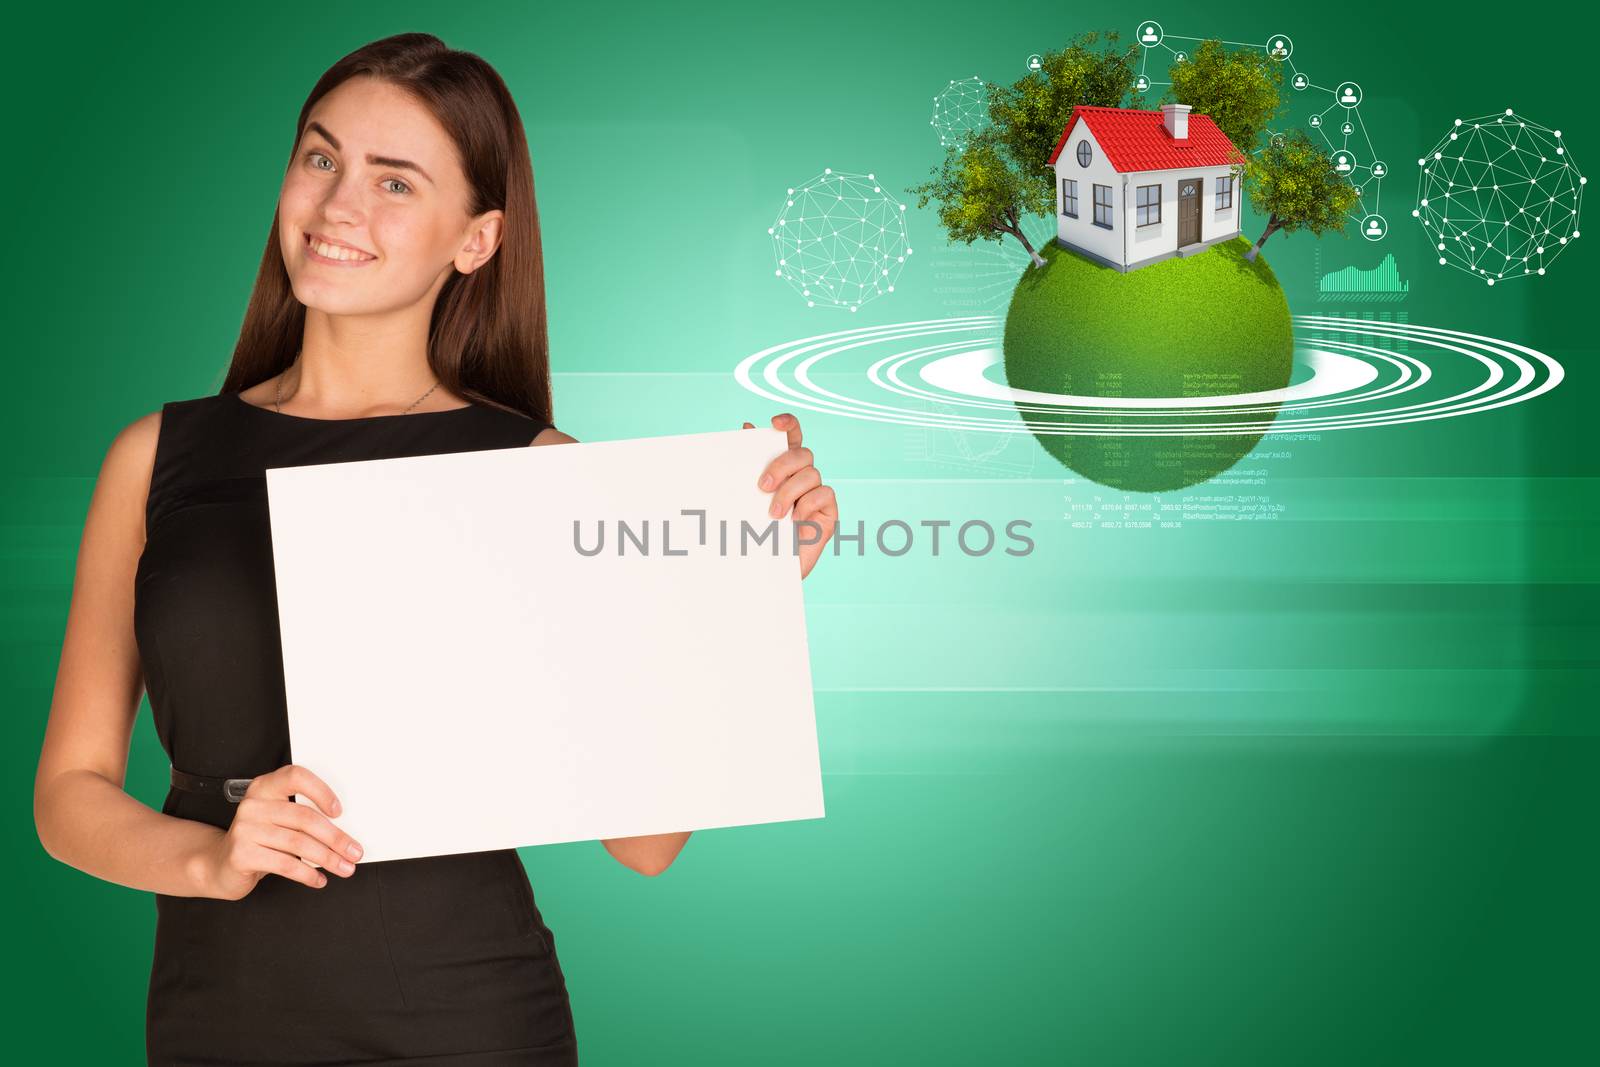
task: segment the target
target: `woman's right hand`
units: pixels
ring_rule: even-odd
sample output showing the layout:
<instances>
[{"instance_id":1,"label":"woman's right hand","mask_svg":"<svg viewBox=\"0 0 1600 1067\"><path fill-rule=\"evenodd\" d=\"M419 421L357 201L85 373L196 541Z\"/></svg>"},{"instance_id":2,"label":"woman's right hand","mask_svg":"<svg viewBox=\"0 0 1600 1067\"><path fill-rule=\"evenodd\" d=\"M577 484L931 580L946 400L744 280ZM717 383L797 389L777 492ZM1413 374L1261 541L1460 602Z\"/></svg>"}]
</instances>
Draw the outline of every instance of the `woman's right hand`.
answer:
<instances>
[{"instance_id":1,"label":"woman's right hand","mask_svg":"<svg viewBox=\"0 0 1600 1067\"><path fill-rule=\"evenodd\" d=\"M327 884L327 877L311 863L349 878L362 851L360 845L316 809L338 815L342 807L329 786L303 766L291 763L251 781L226 832L218 838L208 857L210 880L218 897L235 901L249 894L265 874L277 874L319 889ZM317 808L292 800L294 793L312 800Z\"/></svg>"}]
</instances>

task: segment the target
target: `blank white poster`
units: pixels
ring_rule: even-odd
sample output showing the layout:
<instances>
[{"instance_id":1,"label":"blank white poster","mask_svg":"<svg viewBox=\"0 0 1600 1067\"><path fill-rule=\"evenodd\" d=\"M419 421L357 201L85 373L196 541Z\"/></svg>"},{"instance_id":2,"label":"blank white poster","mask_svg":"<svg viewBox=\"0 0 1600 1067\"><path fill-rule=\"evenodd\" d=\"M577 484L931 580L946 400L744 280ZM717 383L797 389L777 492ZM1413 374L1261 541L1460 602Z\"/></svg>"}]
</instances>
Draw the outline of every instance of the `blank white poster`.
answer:
<instances>
[{"instance_id":1,"label":"blank white poster","mask_svg":"<svg viewBox=\"0 0 1600 1067\"><path fill-rule=\"evenodd\" d=\"M335 822L365 846L363 862L824 817L824 811L797 542L816 533L766 513L773 496L756 485L760 473L788 444L781 430L758 428L617 441L518 448L268 469L267 478L292 758L326 780L344 805Z\"/></svg>"}]
</instances>

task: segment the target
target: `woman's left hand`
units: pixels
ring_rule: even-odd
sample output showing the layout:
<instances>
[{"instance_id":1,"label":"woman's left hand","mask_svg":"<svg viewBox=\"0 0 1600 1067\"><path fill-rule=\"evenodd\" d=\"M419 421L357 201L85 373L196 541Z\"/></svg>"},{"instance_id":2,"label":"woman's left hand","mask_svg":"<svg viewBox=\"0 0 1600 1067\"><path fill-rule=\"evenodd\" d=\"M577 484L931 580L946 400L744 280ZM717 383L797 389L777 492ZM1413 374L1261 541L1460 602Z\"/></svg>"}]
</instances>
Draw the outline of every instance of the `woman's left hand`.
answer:
<instances>
[{"instance_id":1,"label":"woman's left hand","mask_svg":"<svg viewBox=\"0 0 1600 1067\"><path fill-rule=\"evenodd\" d=\"M801 543L798 548L802 579L809 573L835 530L838 515L834 490L823 483L820 474L813 464L813 452L802 444L802 430L794 414L785 413L772 417L772 427L787 432L788 448L765 468L758 482L759 487L774 493L768 515L780 519L793 508L792 521L810 520L820 529L815 534L809 525L796 530L797 541L815 536L815 543ZM745 422L742 428L755 428L751 422Z\"/></svg>"}]
</instances>

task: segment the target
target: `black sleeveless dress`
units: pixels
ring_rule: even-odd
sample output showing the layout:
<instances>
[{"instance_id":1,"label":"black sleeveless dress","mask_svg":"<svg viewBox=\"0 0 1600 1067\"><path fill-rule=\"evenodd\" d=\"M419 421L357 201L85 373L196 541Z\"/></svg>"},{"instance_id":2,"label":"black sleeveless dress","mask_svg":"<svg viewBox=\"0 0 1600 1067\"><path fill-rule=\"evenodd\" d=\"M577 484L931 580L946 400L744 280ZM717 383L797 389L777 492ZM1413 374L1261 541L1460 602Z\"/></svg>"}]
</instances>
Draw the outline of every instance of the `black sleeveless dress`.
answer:
<instances>
[{"instance_id":1,"label":"black sleeveless dress","mask_svg":"<svg viewBox=\"0 0 1600 1067\"><path fill-rule=\"evenodd\" d=\"M510 849L359 864L348 879L332 873L320 890L270 873L241 901L155 894L157 922L147 1005L147 1053L150 1064L251 1064L564 1065L577 1063L573 1019L553 935L543 921L519 856ZM135 578L135 631L157 732L174 769L203 777L253 777L291 762L265 473L265 468L528 446L545 424L479 404L449 410L342 420L309 419L254 406L234 392L164 404L146 514L146 541ZM161 812L226 828L238 806L225 798L173 787ZM416 573L396 580L432 581L422 560Z\"/></svg>"}]
</instances>

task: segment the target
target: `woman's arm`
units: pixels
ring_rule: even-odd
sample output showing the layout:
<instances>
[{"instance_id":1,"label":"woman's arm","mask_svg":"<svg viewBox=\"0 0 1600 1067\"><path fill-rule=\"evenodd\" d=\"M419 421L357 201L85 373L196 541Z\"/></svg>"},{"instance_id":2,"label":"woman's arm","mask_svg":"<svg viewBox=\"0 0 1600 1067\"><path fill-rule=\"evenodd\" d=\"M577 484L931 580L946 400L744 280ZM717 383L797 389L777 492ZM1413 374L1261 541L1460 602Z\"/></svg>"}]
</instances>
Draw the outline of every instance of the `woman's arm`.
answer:
<instances>
[{"instance_id":1,"label":"woman's arm","mask_svg":"<svg viewBox=\"0 0 1600 1067\"><path fill-rule=\"evenodd\" d=\"M601 839L602 846L619 862L640 874L654 876L664 872L676 858L691 836L692 831L686 831L642 836Z\"/></svg>"},{"instance_id":2,"label":"woman's arm","mask_svg":"<svg viewBox=\"0 0 1600 1067\"><path fill-rule=\"evenodd\" d=\"M123 791L131 736L143 693L143 677L133 627L134 576L145 538L144 513L161 416L156 411L133 422L115 437L101 466L81 538L67 624L34 789L34 817L40 842L50 856L96 877L136 889L177 896L210 896L207 854L225 834L209 824L160 814Z\"/></svg>"}]
</instances>

